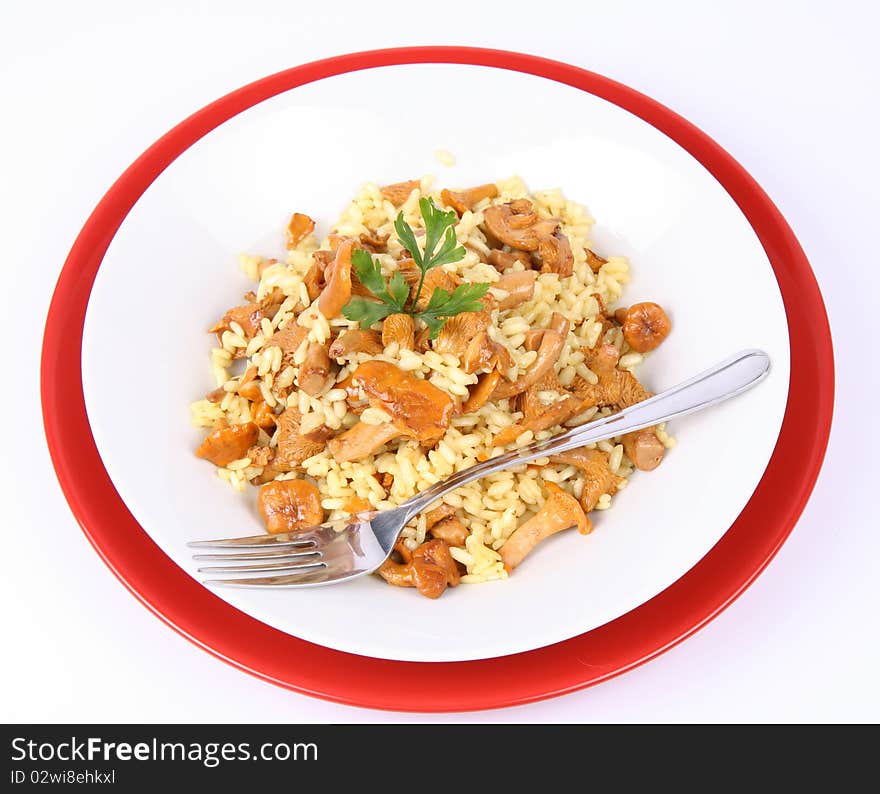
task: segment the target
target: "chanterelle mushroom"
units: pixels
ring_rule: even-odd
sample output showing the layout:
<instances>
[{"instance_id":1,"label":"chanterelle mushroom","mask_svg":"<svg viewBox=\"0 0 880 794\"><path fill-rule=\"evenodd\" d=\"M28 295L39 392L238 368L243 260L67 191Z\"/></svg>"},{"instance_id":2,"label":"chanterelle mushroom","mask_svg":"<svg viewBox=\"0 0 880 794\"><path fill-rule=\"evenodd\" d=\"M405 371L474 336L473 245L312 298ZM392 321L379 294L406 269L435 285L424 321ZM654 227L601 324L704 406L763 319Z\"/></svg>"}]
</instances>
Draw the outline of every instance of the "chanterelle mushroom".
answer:
<instances>
[{"instance_id":1,"label":"chanterelle mushroom","mask_svg":"<svg viewBox=\"0 0 880 794\"><path fill-rule=\"evenodd\" d=\"M259 435L259 428L253 423L249 422L242 424L234 424L216 429L207 436L195 452L197 457L204 458L218 466L223 467L236 460L243 458L250 447L255 444Z\"/></svg>"},{"instance_id":2,"label":"chanterelle mushroom","mask_svg":"<svg viewBox=\"0 0 880 794\"><path fill-rule=\"evenodd\" d=\"M545 219L539 218L528 200L521 199L506 204L492 205L483 210L484 225L487 232L499 241L515 249L527 251L537 251L542 239L553 236L559 227L559 220L553 218Z\"/></svg>"},{"instance_id":3,"label":"chanterelle mushroom","mask_svg":"<svg viewBox=\"0 0 880 794\"><path fill-rule=\"evenodd\" d=\"M348 389L355 391L363 390L372 407L383 409L392 418L389 424L371 425L360 422L328 443L331 453L339 462L356 460L371 453L396 436L403 435L416 439L421 443L431 443L440 439L448 429L455 404L451 397L430 383L383 361L371 360L360 365L349 378Z\"/></svg>"},{"instance_id":4,"label":"chanterelle mushroom","mask_svg":"<svg viewBox=\"0 0 880 794\"><path fill-rule=\"evenodd\" d=\"M623 479L612 472L609 466L609 456L606 452L596 449L578 448L550 456L551 463L560 463L580 469L583 475L584 481L580 503L587 514L594 509L600 497L606 493L613 496Z\"/></svg>"},{"instance_id":5,"label":"chanterelle mushroom","mask_svg":"<svg viewBox=\"0 0 880 794\"><path fill-rule=\"evenodd\" d=\"M524 302L533 299L536 275L534 271L512 271L503 274L491 287L506 291L508 295L499 301L498 306L501 310L512 308Z\"/></svg>"},{"instance_id":6,"label":"chanterelle mushroom","mask_svg":"<svg viewBox=\"0 0 880 794\"><path fill-rule=\"evenodd\" d=\"M478 202L486 198L494 198L498 196L498 190L496 185L492 183L488 183L460 191L452 191L445 189L441 191L441 200L447 205L453 207L460 216L465 212L472 209Z\"/></svg>"},{"instance_id":7,"label":"chanterelle mushroom","mask_svg":"<svg viewBox=\"0 0 880 794\"><path fill-rule=\"evenodd\" d=\"M450 554L448 544L440 539L433 539L420 545L411 553L400 544L394 548L405 558L402 564L389 559L376 571L389 583L397 586L416 587L420 594L433 599L439 597L449 586L454 587L460 582L460 574L457 564Z\"/></svg>"},{"instance_id":8,"label":"chanterelle mushroom","mask_svg":"<svg viewBox=\"0 0 880 794\"><path fill-rule=\"evenodd\" d=\"M612 406L622 410L652 396L629 371L617 369L618 351L613 345L600 345L592 349L584 349L585 363L596 375L599 381L595 384L591 384L577 377L571 389L585 401L584 408L595 406Z\"/></svg>"},{"instance_id":9,"label":"chanterelle mushroom","mask_svg":"<svg viewBox=\"0 0 880 794\"><path fill-rule=\"evenodd\" d=\"M493 399L503 399L519 394L541 379L553 366L558 359L569 331L570 323L565 317L557 313L553 313L551 320L550 328L544 331L541 339L537 357L527 371L513 382L504 380L500 381L493 394Z\"/></svg>"},{"instance_id":10,"label":"chanterelle mushroom","mask_svg":"<svg viewBox=\"0 0 880 794\"><path fill-rule=\"evenodd\" d=\"M509 572L519 565L526 556L543 540L558 532L576 526L579 531L585 534L591 530L591 522L576 499L553 483L545 483L548 497L539 512L519 526L499 550L505 569Z\"/></svg>"},{"instance_id":11,"label":"chanterelle mushroom","mask_svg":"<svg viewBox=\"0 0 880 794\"><path fill-rule=\"evenodd\" d=\"M266 524L267 531L272 534L295 531L302 528L320 524L324 518L319 489L308 481L295 479L274 481L262 486L258 494L258 509Z\"/></svg>"},{"instance_id":12,"label":"chanterelle mushroom","mask_svg":"<svg viewBox=\"0 0 880 794\"><path fill-rule=\"evenodd\" d=\"M351 270L352 266L352 255L355 244L353 240L347 240L338 246L333 263L327 266L324 271L325 287L318 297L318 308L325 318L332 319L340 313L344 305L350 300L352 292Z\"/></svg>"}]
</instances>

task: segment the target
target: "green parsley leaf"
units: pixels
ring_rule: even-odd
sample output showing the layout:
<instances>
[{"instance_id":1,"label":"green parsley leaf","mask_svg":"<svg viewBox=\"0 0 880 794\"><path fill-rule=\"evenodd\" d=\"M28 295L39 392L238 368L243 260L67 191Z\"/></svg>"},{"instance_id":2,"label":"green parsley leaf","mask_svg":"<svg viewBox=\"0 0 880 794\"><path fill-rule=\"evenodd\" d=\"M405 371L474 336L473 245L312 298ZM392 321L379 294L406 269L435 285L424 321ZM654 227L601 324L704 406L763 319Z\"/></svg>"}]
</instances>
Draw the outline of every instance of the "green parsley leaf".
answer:
<instances>
[{"instance_id":1,"label":"green parsley leaf","mask_svg":"<svg viewBox=\"0 0 880 794\"><path fill-rule=\"evenodd\" d=\"M371 293L383 299L388 295L379 263L366 250L358 249L352 253L352 265L359 280Z\"/></svg>"},{"instance_id":2,"label":"green parsley leaf","mask_svg":"<svg viewBox=\"0 0 880 794\"><path fill-rule=\"evenodd\" d=\"M362 328L368 328L380 320L391 314L398 313L395 306L366 299L362 297L354 297L342 309L343 315L349 320L358 322Z\"/></svg>"},{"instance_id":3,"label":"green parsley leaf","mask_svg":"<svg viewBox=\"0 0 880 794\"><path fill-rule=\"evenodd\" d=\"M400 308L400 312L403 312L403 308L410 294L410 288L400 271L396 271L392 276L388 285L388 290L392 298Z\"/></svg>"},{"instance_id":4,"label":"green parsley leaf","mask_svg":"<svg viewBox=\"0 0 880 794\"><path fill-rule=\"evenodd\" d=\"M420 247L414 231L400 211L394 223L401 245L409 251L420 272L419 282L409 307L410 288L400 271L395 272L386 285L379 262L366 251L359 249L352 253L352 266L358 278L367 290L377 298L378 302L359 297L352 298L343 309L343 316L367 328L391 314L407 313L426 324L431 339L435 339L448 318L463 312L481 311L483 306L480 300L491 286L487 283L459 285L452 293L435 288L425 309L418 312L417 307L427 271L432 268L457 262L465 256L466 250L458 243L454 228L458 218L456 212L441 210L430 198L424 197L418 201L425 228L424 249Z\"/></svg>"}]
</instances>

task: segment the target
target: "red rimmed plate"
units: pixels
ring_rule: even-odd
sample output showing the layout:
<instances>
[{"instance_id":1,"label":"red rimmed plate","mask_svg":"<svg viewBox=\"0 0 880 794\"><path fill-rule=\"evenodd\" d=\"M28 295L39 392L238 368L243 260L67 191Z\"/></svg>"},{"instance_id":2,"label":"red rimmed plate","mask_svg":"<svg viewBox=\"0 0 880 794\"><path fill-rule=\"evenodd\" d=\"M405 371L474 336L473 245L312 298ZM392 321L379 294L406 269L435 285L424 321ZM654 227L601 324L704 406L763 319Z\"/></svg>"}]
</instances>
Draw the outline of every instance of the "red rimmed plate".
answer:
<instances>
[{"instance_id":1,"label":"red rimmed plate","mask_svg":"<svg viewBox=\"0 0 880 794\"><path fill-rule=\"evenodd\" d=\"M758 574L790 531L806 500L820 465L830 422L833 384L830 340L821 299L806 260L783 219L753 181L732 159L699 131L658 104L616 83L573 67L516 54L454 48L419 48L352 55L299 67L255 83L216 102L178 126L143 155L112 188L83 229L64 268L49 315L43 354L43 401L48 440L63 489L84 530L110 567L144 602L186 636L227 661L281 685L339 701L375 707L428 710L459 710L521 703L589 685L636 665L682 639L716 614ZM789 399L777 447L759 487L733 526L693 570L642 606L593 631L558 644L517 655L475 661L431 664L430 683L414 675L404 694L396 686L411 664L342 653L296 639L245 615L202 588L165 556L135 521L113 487L100 458L86 418L79 361L84 317L94 279L110 242L129 210L168 164L207 133L241 111L291 88L356 70L410 63L459 63L506 69L554 80L598 96L642 118L686 149L721 183L748 219L774 268L790 325L799 329L792 337L790 394L812 394L812 405ZM800 462L798 471L783 471L782 457Z\"/></svg>"}]
</instances>

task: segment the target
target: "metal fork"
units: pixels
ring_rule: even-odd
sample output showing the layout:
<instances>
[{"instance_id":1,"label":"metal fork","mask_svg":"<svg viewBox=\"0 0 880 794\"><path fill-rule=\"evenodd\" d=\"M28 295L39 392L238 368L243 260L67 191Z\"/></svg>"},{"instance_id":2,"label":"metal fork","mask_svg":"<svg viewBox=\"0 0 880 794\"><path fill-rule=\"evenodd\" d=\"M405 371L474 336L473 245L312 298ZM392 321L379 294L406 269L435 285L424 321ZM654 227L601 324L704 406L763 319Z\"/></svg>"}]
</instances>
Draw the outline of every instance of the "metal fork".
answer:
<instances>
[{"instance_id":1,"label":"metal fork","mask_svg":"<svg viewBox=\"0 0 880 794\"><path fill-rule=\"evenodd\" d=\"M335 584L373 572L388 558L402 530L409 521L432 503L456 488L501 470L647 427L694 412L739 394L759 383L769 373L770 359L766 353L756 350L746 350L726 359L710 369L649 399L618 412L467 468L434 485L391 510L365 513L291 533L191 542L189 547L223 549L224 553L196 554L193 559L215 563L198 568L199 573L241 575L236 578L208 579L205 584L239 587L300 587Z\"/></svg>"}]
</instances>

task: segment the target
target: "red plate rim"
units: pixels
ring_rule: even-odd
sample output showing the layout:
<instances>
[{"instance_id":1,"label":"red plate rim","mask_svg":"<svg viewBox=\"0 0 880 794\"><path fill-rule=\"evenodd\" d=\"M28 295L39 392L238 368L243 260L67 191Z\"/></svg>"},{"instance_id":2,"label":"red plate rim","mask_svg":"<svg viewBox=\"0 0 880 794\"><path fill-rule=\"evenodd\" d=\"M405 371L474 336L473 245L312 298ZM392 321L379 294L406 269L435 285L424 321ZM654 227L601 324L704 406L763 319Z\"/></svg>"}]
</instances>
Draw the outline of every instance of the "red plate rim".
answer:
<instances>
[{"instance_id":1,"label":"red plate rim","mask_svg":"<svg viewBox=\"0 0 880 794\"><path fill-rule=\"evenodd\" d=\"M833 412L834 373L831 337L822 298L807 259L785 219L752 177L712 139L663 105L615 81L580 68L526 54L476 48L428 46L358 52L301 65L258 80L215 101L180 123L144 152L107 191L81 230L62 269L47 316L41 360L41 394L46 437L56 473L70 508L95 549L115 575L148 608L186 638L231 665L279 686L340 703L380 709L439 712L486 709L522 704L578 690L630 670L669 649L705 625L741 594L768 564L792 530L807 501L822 464ZM114 487L98 453L86 415L81 372L82 331L91 288L110 241L137 199L175 158L211 130L237 114L276 94L323 78L368 68L417 63L452 63L501 68L555 80L603 98L645 120L691 153L722 184L747 218L766 251L783 295L791 341L791 378L785 416L774 453L753 496L726 534L693 569L651 600L604 626L554 645L515 655L475 661L424 663L378 659L332 650L285 634L232 607L201 586L165 555L133 518Z\"/></svg>"}]
</instances>

